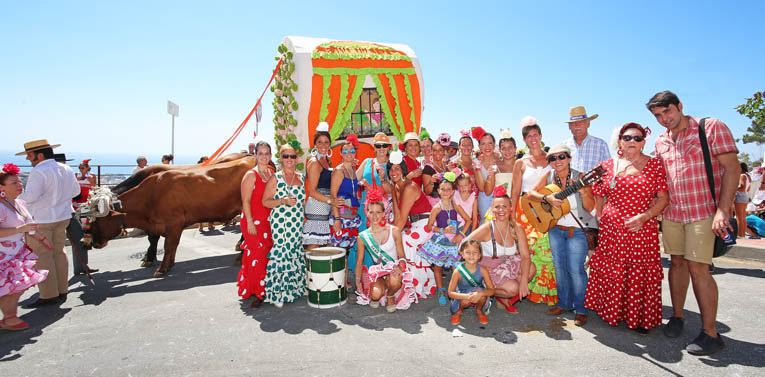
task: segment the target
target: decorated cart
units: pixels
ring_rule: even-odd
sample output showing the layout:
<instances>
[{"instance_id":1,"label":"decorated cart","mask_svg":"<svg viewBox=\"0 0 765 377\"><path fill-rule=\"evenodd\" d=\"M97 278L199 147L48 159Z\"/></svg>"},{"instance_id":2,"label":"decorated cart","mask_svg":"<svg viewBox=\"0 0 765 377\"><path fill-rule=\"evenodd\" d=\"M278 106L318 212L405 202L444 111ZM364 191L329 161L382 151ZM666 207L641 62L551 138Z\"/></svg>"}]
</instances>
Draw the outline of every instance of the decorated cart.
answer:
<instances>
[{"instance_id":1,"label":"decorated cart","mask_svg":"<svg viewBox=\"0 0 765 377\"><path fill-rule=\"evenodd\" d=\"M405 45L373 42L341 41L320 38L286 37L278 48L279 54L276 58L279 63L271 90L275 95L273 103L275 131L274 136L277 148L295 139L300 145L298 154L303 162L313 147L313 137L320 122L327 122L332 141L343 139L351 132L357 134L362 142L357 155L359 160L373 155L373 148L367 142L378 132L386 132L394 141L402 140L405 133L412 132L420 134L424 93L422 74L418 59L411 48ZM335 164L340 162L340 153L332 153ZM304 166L301 162L297 169L302 170Z\"/></svg>"}]
</instances>

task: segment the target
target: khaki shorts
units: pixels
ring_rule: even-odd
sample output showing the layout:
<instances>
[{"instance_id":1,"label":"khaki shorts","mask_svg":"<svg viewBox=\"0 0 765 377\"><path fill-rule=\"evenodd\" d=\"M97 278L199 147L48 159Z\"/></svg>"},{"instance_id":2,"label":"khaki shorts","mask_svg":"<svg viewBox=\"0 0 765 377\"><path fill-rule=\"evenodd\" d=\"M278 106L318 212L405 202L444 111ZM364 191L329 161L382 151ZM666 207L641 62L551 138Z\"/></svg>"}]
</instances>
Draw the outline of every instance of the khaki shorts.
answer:
<instances>
[{"instance_id":1,"label":"khaki shorts","mask_svg":"<svg viewBox=\"0 0 765 377\"><path fill-rule=\"evenodd\" d=\"M707 264L711 265L714 251L715 235L712 231L713 216L700 221L686 224L673 222L665 219L662 222L662 235L664 250L668 255L683 255L686 260Z\"/></svg>"}]
</instances>

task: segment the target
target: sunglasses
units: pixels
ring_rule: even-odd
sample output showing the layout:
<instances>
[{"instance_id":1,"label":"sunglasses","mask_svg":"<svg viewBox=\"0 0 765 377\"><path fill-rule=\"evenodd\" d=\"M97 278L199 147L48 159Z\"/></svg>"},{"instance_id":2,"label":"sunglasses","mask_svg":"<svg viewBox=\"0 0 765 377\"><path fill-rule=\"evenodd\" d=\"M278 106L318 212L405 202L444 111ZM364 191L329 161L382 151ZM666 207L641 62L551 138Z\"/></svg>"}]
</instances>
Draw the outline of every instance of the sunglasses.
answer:
<instances>
[{"instance_id":1,"label":"sunglasses","mask_svg":"<svg viewBox=\"0 0 765 377\"><path fill-rule=\"evenodd\" d=\"M297 157L297 155L295 154L282 154L281 157L283 159L296 159Z\"/></svg>"},{"instance_id":2,"label":"sunglasses","mask_svg":"<svg viewBox=\"0 0 765 377\"><path fill-rule=\"evenodd\" d=\"M349 149L347 150L342 150L341 152L343 155L356 153L356 150L354 149Z\"/></svg>"},{"instance_id":3,"label":"sunglasses","mask_svg":"<svg viewBox=\"0 0 765 377\"><path fill-rule=\"evenodd\" d=\"M390 144L375 144L375 148L378 149L382 148L386 148L390 147Z\"/></svg>"},{"instance_id":4,"label":"sunglasses","mask_svg":"<svg viewBox=\"0 0 765 377\"><path fill-rule=\"evenodd\" d=\"M623 141L630 141L634 140L636 142L641 142L645 140L645 137L641 136L638 135L638 136L625 135L621 137Z\"/></svg>"},{"instance_id":5,"label":"sunglasses","mask_svg":"<svg viewBox=\"0 0 765 377\"><path fill-rule=\"evenodd\" d=\"M561 161L566 159L567 157L568 159L568 154L566 153L561 153L563 154L548 156L547 158L548 162L554 162L556 159Z\"/></svg>"}]
</instances>

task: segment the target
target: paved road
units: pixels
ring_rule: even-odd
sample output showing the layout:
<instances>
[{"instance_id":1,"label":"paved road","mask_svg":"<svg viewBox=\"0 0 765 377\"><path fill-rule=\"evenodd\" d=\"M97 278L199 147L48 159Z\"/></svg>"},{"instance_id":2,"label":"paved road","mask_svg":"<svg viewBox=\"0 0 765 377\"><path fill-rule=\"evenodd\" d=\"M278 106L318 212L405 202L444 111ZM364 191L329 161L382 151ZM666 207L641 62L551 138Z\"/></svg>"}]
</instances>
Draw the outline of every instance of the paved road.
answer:
<instances>
[{"instance_id":1,"label":"paved road","mask_svg":"<svg viewBox=\"0 0 765 377\"><path fill-rule=\"evenodd\" d=\"M148 376L161 375L259 375L424 376L529 375L762 375L765 364L765 320L761 314L765 309L765 296L762 292L765 263L732 259L718 260L716 278L720 288L719 330L726 337L727 349L711 357L694 357L681 350L697 334L701 322L693 295L688 296L686 333L679 339L669 340L654 329L648 337L640 337L623 326L612 328L593 315L585 328L574 327L572 314L552 318L545 314L546 307L526 302L520 303L520 314L512 315L500 309L491 314L489 324L481 327L474 315L466 313L459 328L450 324L448 310L430 298L409 310L392 314L351 304L338 309L320 310L309 308L304 300L279 310L268 304L255 312L238 299L234 282L238 269L232 265L238 233L217 231L204 234L188 229L184 234L175 266L167 278L152 279L153 269L138 268L140 256L147 244L145 237L114 240L106 249L91 251L91 265L104 271L95 274L95 286L82 277L72 278L69 300L59 308L21 309L20 316L35 326L20 333L0 332L0 376L41 375ZM22 303L37 299L36 289L22 296ZM667 286L664 281L665 318L669 314ZM462 335L453 337L455 327Z\"/></svg>"}]
</instances>

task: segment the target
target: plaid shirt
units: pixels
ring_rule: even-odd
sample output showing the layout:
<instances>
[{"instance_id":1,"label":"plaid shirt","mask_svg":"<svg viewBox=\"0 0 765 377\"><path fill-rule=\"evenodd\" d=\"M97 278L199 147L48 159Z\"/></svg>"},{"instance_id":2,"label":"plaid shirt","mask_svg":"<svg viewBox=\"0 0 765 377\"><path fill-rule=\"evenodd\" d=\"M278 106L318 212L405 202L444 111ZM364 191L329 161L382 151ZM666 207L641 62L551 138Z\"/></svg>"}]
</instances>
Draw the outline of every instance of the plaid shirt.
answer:
<instances>
[{"instance_id":1,"label":"plaid shirt","mask_svg":"<svg viewBox=\"0 0 765 377\"><path fill-rule=\"evenodd\" d=\"M564 141L564 143L572 152L570 167L575 170L585 173L594 168L599 163L611 158L607 143L603 140L593 136L589 135L583 140L581 147L577 144L573 138Z\"/></svg>"},{"instance_id":2,"label":"plaid shirt","mask_svg":"<svg viewBox=\"0 0 765 377\"><path fill-rule=\"evenodd\" d=\"M707 178L704 160L699 137L699 119L687 116L688 126L678 134L676 143L672 138L668 130L659 135L655 145L657 155L662 161L667 174L667 180L670 202L663 214L666 219L674 222L687 224L700 221L714 215L716 211L716 206L712 200ZM705 129L711 157L724 153L738 152L732 133L722 121L714 118L708 118L705 124ZM717 201L719 198L723 171L717 158L712 158L712 163Z\"/></svg>"}]
</instances>

